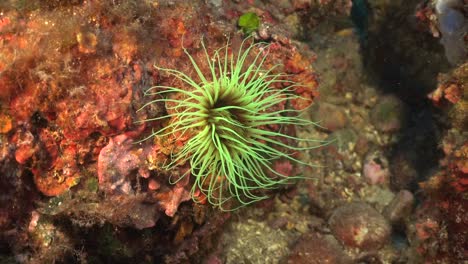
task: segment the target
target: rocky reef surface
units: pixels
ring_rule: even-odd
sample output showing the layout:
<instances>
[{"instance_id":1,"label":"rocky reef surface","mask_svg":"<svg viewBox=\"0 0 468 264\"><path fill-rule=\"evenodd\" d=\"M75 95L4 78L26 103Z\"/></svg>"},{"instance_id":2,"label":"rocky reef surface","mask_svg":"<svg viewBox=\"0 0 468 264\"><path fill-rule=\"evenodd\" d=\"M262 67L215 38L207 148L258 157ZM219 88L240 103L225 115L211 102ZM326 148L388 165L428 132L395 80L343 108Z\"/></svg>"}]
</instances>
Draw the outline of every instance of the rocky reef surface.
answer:
<instances>
[{"instance_id":1,"label":"rocky reef surface","mask_svg":"<svg viewBox=\"0 0 468 264\"><path fill-rule=\"evenodd\" d=\"M468 66L466 62L466 1L273 0L225 1L92 1L88 0L44 1L7 0L0 2L0 263L459 263L468 259L467 245L468 215L466 191L468 185L467 98ZM140 141L167 124L164 120L140 121L163 116L171 109L167 102L141 107L156 98L143 95L155 85L188 88L159 68L176 69L196 79L197 73L185 51L189 52L204 73L210 74L203 44L210 55L229 42L229 50L237 50L249 33L255 43L266 42L269 46L265 67L288 76L288 80L298 84L292 91L297 98L278 108L301 110L304 118L319 122L319 126L289 128L266 126L265 130L278 131L302 139L327 140L329 145L309 150L305 140L297 144L307 150L288 154L303 162L272 161L274 170L290 176L301 175L303 179L263 193L270 198L231 212L225 212L211 205L202 191L191 192L194 179L186 174L191 169L189 162L168 170L165 166L187 141L177 133ZM281 89L286 84L280 83L271 89Z\"/></svg>"}]
</instances>

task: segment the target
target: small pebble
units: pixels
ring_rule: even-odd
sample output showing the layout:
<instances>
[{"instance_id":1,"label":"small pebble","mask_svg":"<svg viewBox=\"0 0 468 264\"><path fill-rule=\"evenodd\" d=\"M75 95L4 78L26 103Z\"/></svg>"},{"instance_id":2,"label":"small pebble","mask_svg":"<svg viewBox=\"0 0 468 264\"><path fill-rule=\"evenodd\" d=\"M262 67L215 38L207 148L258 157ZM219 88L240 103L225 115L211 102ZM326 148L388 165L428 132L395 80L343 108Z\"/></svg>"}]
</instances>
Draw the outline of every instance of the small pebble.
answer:
<instances>
[{"instance_id":1,"label":"small pebble","mask_svg":"<svg viewBox=\"0 0 468 264\"><path fill-rule=\"evenodd\" d=\"M419 175L415 165L417 161L418 155L414 150L406 151L408 150L397 150L391 159L390 165L390 169L392 173L390 180L391 187L395 190L400 190L407 189L414 190L417 186Z\"/></svg>"},{"instance_id":2,"label":"small pebble","mask_svg":"<svg viewBox=\"0 0 468 264\"><path fill-rule=\"evenodd\" d=\"M355 143L358 139L358 136L356 132L352 129L345 128L336 131L331 134L330 139L330 140L334 140L333 144L337 146L338 150L342 152L349 150L350 146Z\"/></svg>"},{"instance_id":3,"label":"small pebble","mask_svg":"<svg viewBox=\"0 0 468 264\"><path fill-rule=\"evenodd\" d=\"M414 204L414 196L410 191L406 190L401 190L390 203L384 208L383 215L393 224L399 224L403 221L408 218L412 211Z\"/></svg>"},{"instance_id":4,"label":"small pebble","mask_svg":"<svg viewBox=\"0 0 468 264\"><path fill-rule=\"evenodd\" d=\"M329 131L335 131L344 128L348 122L347 117L344 111L344 108L328 103L324 103L322 102L312 109L312 119L316 122L323 128Z\"/></svg>"},{"instance_id":5,"label":"small pebble","mask_svg":"<svg viewBox=\"0 0 468 264\"><path fill-rule=\"evenodd\" d=\"M385 132L395 132L401 129L403 125L404 121L405 113L404 105L402 101L396 97L392 96L383 96L379 101L374 107L371 112L371 121L376 128L380 131Z\"/></svg>"}]
</instances>

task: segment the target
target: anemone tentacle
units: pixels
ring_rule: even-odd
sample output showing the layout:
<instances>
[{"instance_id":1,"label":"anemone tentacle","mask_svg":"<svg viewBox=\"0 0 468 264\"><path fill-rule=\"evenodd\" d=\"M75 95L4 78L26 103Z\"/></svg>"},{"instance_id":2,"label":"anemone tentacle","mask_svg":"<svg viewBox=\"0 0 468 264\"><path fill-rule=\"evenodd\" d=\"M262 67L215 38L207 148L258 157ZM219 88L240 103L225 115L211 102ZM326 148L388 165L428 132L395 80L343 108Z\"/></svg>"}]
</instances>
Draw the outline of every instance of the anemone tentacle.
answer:
<instances>
[{"instance_id":1,"label":"anemone tentacle","mask_svg":"<svg viewBox=\"0 0 468 264\"><path fill-rule=\"evenodd\" d=\"M274 73L281 65L274 65L268 69L264 69L269 50L269 44L251 42L249 38L242 42L236 56L229 52L229 43L214 51L211 57L202 40L202 49L209 69L208 74L204 74L194 57L184 48L185 53L189 60L198 80L193 79L186 73L173 69L155 67L182 82L187 88L159 85L147 89L144 95L158 97L143 105L144 108L156 103L165 103L168 111L166 115L149 118L140 122L158 121L166 119L170 120L166 126L152 133L147 139L153 136L162 137L178 134L178 140L185 135L189 136L188 142L177 152L172 154L172 160L163 167L168 170L187 162L190 164L190 171L175 180L171 179L171 184L190 174L194 177L191 193L194 197L197 192L203 193L207 198L208 202L224 210L231 210L269 197L260 190L274 189L295 179L299 179L304 177L284 175L272 168L273 162L279 159L284 159L301 164L310 165L293 157L293 152L306 151L330 143L325 141L314 139L301 139L278 130L270 130L264 127L269 125L286 126L309 126L318 124L300 117L299 111L291 109L273 109L279 105L284 105L290 100L300 98L292 92L298 84L287 79L290 75L282 73ZM285 143L286 140L315 144L307 147L298 147ZM225 206L233 199L237 200L238 206ZM176 100L170 96L171 94L179 94ZM280 84L286 86L282 88L272 88ZM249 57L254 58L247 64ZM258 48L260 52L252 54Z\"/></svg>"}]
</instances>

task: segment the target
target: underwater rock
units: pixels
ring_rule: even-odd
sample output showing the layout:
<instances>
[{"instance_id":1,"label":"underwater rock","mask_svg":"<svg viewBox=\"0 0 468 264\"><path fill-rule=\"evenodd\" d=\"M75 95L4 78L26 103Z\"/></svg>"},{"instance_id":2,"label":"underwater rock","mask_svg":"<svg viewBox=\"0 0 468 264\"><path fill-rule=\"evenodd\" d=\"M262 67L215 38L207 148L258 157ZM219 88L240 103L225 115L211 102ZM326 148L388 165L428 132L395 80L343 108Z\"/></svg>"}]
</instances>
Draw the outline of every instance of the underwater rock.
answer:
<instances>
[{"instance_id":1,"label":"underwater rock","mask_svg":"<svg viewBox=\"0 0 468 264\"><path fill-rule=\"evenodd\" d=\"M358 136L356 132L353 129L349 128L345 128L333 132L329 135L330 140L334 140L333 145L337 147L338 151L342 152L349 151L350 147L351 146L356 142L358 141Z\"/></svg>"},{"instance_id":2,"label":"underwater rock","mask_svg":"<svg viewBox=\"0 0 468 264\"><path fill-rule=\"evenodd\" d=\"M440 108L447 113L452 127L459 130L467 130L468 126L468 117L467 113L468 103L468 63L464 63L448 73L440 74L438 77L438 83L437 88L428 95L434 105Z\"/></svg>"},{"instance_id":3,"label":"underwater rock","mask_svg":"<svg viewBox=\"0 0 468 264\"><path fill-rule=\"evenodd\" d=\"M15 144L15 157L16 161L20 164L25 164L34 154L37 150L34 138L34 135L29 131L17 131L12 140Z\"/></svg>"},{"instance_id":4,"label":"underwater rock","mask_svg":"<svg viewBox=\"0 0 468 264\"><path fill-rule=\"evenodd\" d=\"M436 201L428 200L420 204L413 215L415 219L409 223L406 231L410 245L416 252L410 256L410 263L458 263L449 260L448 254L449 246L447 241L448 237L447 231L442 219L441 211L437 208Z\"/></svg>"},{"instance_id":5,"label":"underwater rock","mask_svg":"<svg viewBox=\"0 0 468 264\"><path fill-rule=\"evenodd\" d=\"M133 196L125 195L117 195L100 204L97 214L101 216L116 225L133 227L139 229L149 228L155 226L160 216L157 206L153 204L144 202L144 198L140 195Z\"/></svg>"},{"instance_id":6,"label":"underwater rock","mask_svg":"<svg viewBox=\"0 0 468 264\"><path fill-rule=\"evenodd\" d=\"M19 263L50 263L64 261L73 249L73 241L69 234L57 226L50 218L45 217L41 217L33 210L31 220L29 224L29 232L30 242L34 252L34 255L30 256L27 261L21 262Z\"/></svg>"},{"instance_id":7,"label":"underwater rock","mask_svg":"<svg viewBox=\"0 0 468 264\"><path fill-rule=\"evenodd\" d=\"M410 216L414 205L414 195L410 191L406 190L401 190L390 203L384 208L383 215L393 224L399 224Z\"/></svg>"},{"instance_id":8,"label":"underwater rock","mask_svg":"<svg viewBox=\"0 0 468 264\"><path fill-rule=\"evenodd\" d=\"M63 148L60 156L53 161L53 166L49 171L45 171L41 168L36 168L32 170L34 177L34 181L38 190L43 194L49 196L56 196L62 194L67 191L72 187L79 183L80 177L79 169L76 162L77 150L77 146L72 144Z\"/></svg>"},{"instance_id":9,"label":"underwater rock","mask_svg":"<svg viewBox=\"0 0 468 264\"><path fill-rule=\"evenodd\" d=\"M376 184L381 184L388 183L391 175L389 168L389 163L387 159L381 151L370 151L366 156L364 160L363 173L364 176L369 183L373 185Z\"/></svg>"},{"instance_id":10,"label":"underwater rock","mask_svg":"<svg viewBox=\"0 0 468 264\"><path fill-rule=\"evenodd\" d=\"M391 159L390 166L390 171L392 172L390 180L391 187L395 190L410 189L414 189L417 181L420 176L416 166L417 160L418 155L415 150L409 150L406 148L402 148L396 150Z\"/></svg>"},{"instance_id":11,"label":"underwater rock","mask_svg":"<svg viewBox=\"0 0 468 264\"><path fill-rule=\"evenodd\" d=\"M155 196L159 201L160 206L164 209L166 215L172 217L174 216L177 211L179 206L182 202L189 201L191 198L190 192L184 188L188 183L188 177L186 177L177 183L174 188L167 192L157 193Z\"/></svg>"},{"instance_id":12,"label":"underwater rock","mask_svg":"<svg viewBox=\"0 0 468 264\"><path fill-rule=\"evenodd\" d=\"M160 190L160 183L150 179L150 173L145 160L149 153L154 149L150 146L143 148L136 147L133 140L128 134L121 134L110 139L109 144L102 149L99 155L97 169L100 188L110 194L124 195L125 196L135 194L135 186L132 184L139 181L138 177L147 179L151 183L150 190L152 197L158 201L161 208L165 211L166 215L173 217L177 211L178 207L182 202L190 200L191 196L189 191L184 187L188 184L189 177L186 177L175 184L173 188Z\"/></svg>"},{"instance_id":13,"label":"underwater rock","mask_svg":"<svg viewBox=\"0 0 468 264\"><path fill-rule=\"evenodd\" d=\"M264 223L256 221L248 218L246 221L237 222L232 224L230 234L226 231L223 237L224 243L226 244L223 250L225 255L225 259L224 263L230 264L237 263L278 263L280 259L286 257L288 253L288 245L289 237L288 233L282 230L274 230Z\"/></svg>"},{"instance_id":14,"label":"underwater rock","mask_svg":"<svg viewBox=\"0 0 468 264\"><path fill-rule=\"evenodd\" d=\"M13 125L12 124L12 120L10 116L6 114L0 113L0 134L5 134L12 130Z\"/></svg>"},{"instance_id":15,"label":"underwater rock","mask_svg":"<svg viewBox=\"0 0 468 264\"><path fill-rule=\"evenodd\" d=\"M145 156L143 148L136 149L132 139L131 139L125 134L123 134L110 139L109 144L101 150L98 160L98 174L100 187L107 191L128 194L133 193L130 181L131 172L139 171L140 175L146 175L148 173L143 165Z\"/></svg>"},{"instance_id":16,"label":"underwater rock","mask_svg":"<svg viewBox=\"0 0 468 264\"><path fill-rule=\"evenodd\" d=\"M379 131L386 132L395 132L401 129L404 123L405 111L403 103L401 100L394 96L383 96L379 101L374 107L371 112L371 120L374 125Z\"/></svg>"},{"instance_id":17,"label":"underwater rock","mask_svg":"<svg viewBox=\"0 0 468 264\"><path fill-rule=\"evenodd\" d=\"M415 225L416 233L417 237L420 241L420 247L425 247L421 250L423 257L433 256L431 245L438 244L440 248L449 252L449 256L453 263L457 263L468 258L467 246L468 224L466 194L468 190L468 143L464 134L459 134L452 131L444 140L444 151L446 156L440 161L442 168L426 181L419 184L426 195L426 200L417 208L420 210L431 210L435 212L431 218L427 217L426 218L420 217ZM437 252L437 257L446 258L442 253L447 252Z\"/></svg>"},{"instance_id":18,"label":"underwater rock","mask_svg":"<svg viewBox=\"0 0 468 264\"><path fill-rule=\"evenodd\" d=\"M337 239L346 246L357 248L368 251L379 249L387 243L391 232L391 227L385 218L377 211L368 204L361 202L355 202L353 203L349 203L335 209L328 222L332 232Z\"/></svg>"},{"instance_id":19,"label":"underwater rock","mask_svg":"<svg viewBox=\"0 0 468 264\"><path fill-rule=\"evenodd\" d=\"M318 264L323 263L338 264L351 263L351 260L347 258L337 240L332 236L328 235L324 235L314 232L301 236L293 248L292 252L288 258L287 263L294 264Z\"/></svg>"},{"instance_id":20,"label":"underwater rock","mask_svg":"<svg viewBox=\"0 0 468 264\"><path fill-rule=\"evenodd\" d=\"M316 121L323 128L329 131L335 131L344 128L348 122L347 117L342 107L337 106L328 103L320 102L313 108L312 113L312 119Z\"/></svg>"},{"instance_id":21,"label":"underwater rock","mask_svg":"<svg viewBox=\"0 0 468 264\"><path fill-rule=\"evenodd\" d=\"M468 20L462 12L464 4L464 0L437 0L435 6L436 13L438 17L439 27L442 37L441 42L445 49L445 53L448 60L451 64L455 65L465 61L467 58L467 47L465 41L465 37L467 36L468 28Z\"/></svg>"}]
</instances>

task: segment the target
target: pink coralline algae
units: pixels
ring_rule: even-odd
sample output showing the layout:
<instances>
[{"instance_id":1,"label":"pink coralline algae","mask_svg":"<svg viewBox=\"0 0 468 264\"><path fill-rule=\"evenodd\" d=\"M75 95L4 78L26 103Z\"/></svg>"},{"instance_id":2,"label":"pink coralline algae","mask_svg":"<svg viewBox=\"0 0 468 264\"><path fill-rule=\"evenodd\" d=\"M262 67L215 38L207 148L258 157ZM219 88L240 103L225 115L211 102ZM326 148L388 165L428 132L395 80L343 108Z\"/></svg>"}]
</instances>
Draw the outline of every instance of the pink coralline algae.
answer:
<instances>
[{"instance_id":1,"label":"pink coralline algae","mask_svg":"<svg viewBox=\"0 0 468 264\"><path fill-rule=\"evenodd\" d=\"M110 194L119 195L124 195L135 194L135 189L132 185L132 181L137 182L143 179L148 182L147 187L148 202L153 201L159 204L160 208L169 216L174 216L180 203L191 199L190 192L185 188L189 183L189 176L187 175L176 184L169 187L161 184L162 181L152 178L148 166L146 159L157 147L152 147L149 145L145 147L140 147L136 144L129 134L122 134L109 139L108 145L103 148L100 153L98 159L98 178L101 189ZM159 175L161 178L165 175ZM143 186L142 189L147 189Z\"/></svg>"},{"instance_id":2,"label":"pink coralline algae","mask_svg":"<svg viewBox=\"0 0 468 264\"><path fill-rule=\"evenodd\" d=\"M143 165L146 150L142 148L134 148L136 146L131 138L127 134L122 134L109 139L109 144L101 150L98 159L98 177L100 185L104 188L105 191L128 194L133 193L131 185L131 176L132 172L138 171L138 173L146 178L149 172Z\"/></svg>"},{"instance_id":3,"label":"pink coralline algae","mask_svg":"<svg viewBox=\"0 0 468 264\"><path fill-rule=\"evenodd\" d=\"M388 167L388 162L386 158L382 154L378 152L369 152L366 157L363 168L363 174L367 181L372 185L388 183L390 176L390 171Z\"/></svg>"},{"instance_id":4,"label":"pink coralline algae","mask_svg":"<svg viewBox=\"0 0 468 264\"><path fill-rule=\"evenodd\" d=\"M165 209L165 214L171 217L173 217L177 211L178 207L182 202L190 200L191 198L190 192L183 187L187 184L185 183L178 183L171 191L156 196L161 200L160 203L161 207ZM188 177L185 178L188 179Z\"/></svg>"},{"instance_id":5,"label":"pink coralline algae","mask_svg":"<svg viewBox=\"0 0 468 264\"><path fill-rule=\"evenodd\" d=\"M294 167L290 161L286 160L287 161L279 161L275 162L274 166L274 170L279 173L283 175L290 176L292 175L294 171Z\"/></svg>"}]
</instances>

